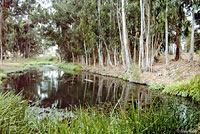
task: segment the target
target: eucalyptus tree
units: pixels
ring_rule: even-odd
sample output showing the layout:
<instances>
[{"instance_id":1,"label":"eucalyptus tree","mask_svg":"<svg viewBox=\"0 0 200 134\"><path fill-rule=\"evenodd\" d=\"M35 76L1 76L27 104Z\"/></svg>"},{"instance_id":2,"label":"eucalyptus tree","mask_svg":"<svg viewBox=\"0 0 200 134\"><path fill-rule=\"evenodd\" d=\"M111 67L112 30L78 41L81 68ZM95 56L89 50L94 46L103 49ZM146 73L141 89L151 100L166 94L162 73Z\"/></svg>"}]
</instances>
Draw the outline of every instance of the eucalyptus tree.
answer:
<instances>
[{"instance_id":1,"label":"eucalyptus tree","mask_svg":"<svg viewBox=\"0 0 200 134\"><path fill-rule=\"evenodd\" d=\"M122 4L122 23L123 29L122 27L123 31L122 29L123 33L123 42L125 50L126 60L126 64L129 69L131 64L130 57L130 53L128 52L130 52L129 48L128 35L126 23L126 18L125 5L125 1L124 0L120 1L122 2L121 6Z\"/></svg>"},{"instance_id":2,"label":"eucalyptus tree","mask_svg":"<svg viewBox=\"0 0 200 134\"><path fill-rule=\"evenodd\" d=\"M197 22L196 25L198 22L198 14L200 14L198 10L199 10L200 6L200 1L198 0L194 0L190 1L186 1L185 4L186 2L186 7L185 7L187 11L186 11L188 15L192 17L191 24L192 22L191 37L190 48L190 52L189 50L190 55L188 60L191 61L193 60L194 49L195 39L195 21ZM194 16L196 15L197 17Z\"/></svg>"},{"instance_id":3,"label":"eucalyptus tree","mask_svg":"<svg viewBox=\"0 0 200 134\"><path fill-rule=\"evenodd\" d=\"M168 51L168 18L167 20L168 16L168 0L166 0L166 7L165 20L165 36L166 42L165 40L166 43L165 50L166 64L167 70L169 68L169 64Z\"/></svg>"}]
</instances>

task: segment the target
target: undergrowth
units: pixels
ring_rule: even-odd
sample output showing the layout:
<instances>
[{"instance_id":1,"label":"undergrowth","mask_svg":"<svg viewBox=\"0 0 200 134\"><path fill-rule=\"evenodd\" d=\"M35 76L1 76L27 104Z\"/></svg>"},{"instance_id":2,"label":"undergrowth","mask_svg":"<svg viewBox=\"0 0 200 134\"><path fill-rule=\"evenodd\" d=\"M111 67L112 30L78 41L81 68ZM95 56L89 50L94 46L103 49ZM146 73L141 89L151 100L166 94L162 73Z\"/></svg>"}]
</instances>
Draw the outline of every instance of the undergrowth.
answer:
<instances>
[{"instance_id":1,"label":"undergrowth","mask_svg":"<svg viewBox=\"0 0 200 134\"><path fill-rule=\"evenodd\" d=\"M120 107L116 110L110 110L110 112L106 113L103 111L98 111L94 108L87 107L87 109L79 108L75 108L73 116L67 116L63 118L63 115L51 113L47 114L44 112L36 112L30 111L30 106L28 106L26 101L23 101L21 96L17 95L17 96L12 93L0 93L0 133L4 134L9 133L17 133L24 134L28 133L51 134L72 134L70 133L79 134L123 134L133 134L131 133L140 134L153 133L157 134L168 133L176 133L183 130L186 131L193 131L197 133L200 113L199 111L192 113L182 113L179 106L163 104L161 106L160 102L153 101L149 108L143 109L138 105L134 105L134 103L128 106L128 110L122 110ZM67 115L68 112L64 113Z\"/></svg>"},{"instance_id":2,"label":"undergrowth","mask_svg":"<svg viewBox=\"0 0 200 134\"><path fill-rule=\"evenodd\" d=\"M163 93L168 93L174 95L178 95L184 97L190 97L196 100L196 101L200 101L200 75L196 75L194 78L187 80L179 82L177 82L173 84L169 85L164 88Z\"/></svg>"}]
</instances>

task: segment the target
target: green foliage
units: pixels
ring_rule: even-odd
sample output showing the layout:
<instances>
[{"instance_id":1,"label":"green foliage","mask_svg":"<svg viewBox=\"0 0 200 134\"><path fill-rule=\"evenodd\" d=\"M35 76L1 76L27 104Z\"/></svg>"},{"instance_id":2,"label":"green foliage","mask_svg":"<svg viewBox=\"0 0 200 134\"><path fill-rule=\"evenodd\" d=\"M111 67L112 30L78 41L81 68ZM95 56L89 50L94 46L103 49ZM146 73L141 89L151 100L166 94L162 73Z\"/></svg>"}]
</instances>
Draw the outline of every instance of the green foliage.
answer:
<instances>
[{"instance_id":1,"label":"green foliage","mask_svg":"<svg viewBox=\"0 0 200 134\"><path fill-rule=\"evenodd\" d=\"M152 83L149 88L151 90L163 90L165 87L165 85L161 83Z\"/></svg>"},{"instance_id":2,"label":"green foliage","mask_svg":"<svg viewBox=\"0 0 200 134\"><path fill-rule=\"evenodd\" d=\"M65 70L77 71L81 70L82 67L78 64L76 63L64 63L60 64L57 66Z\"/></svg>"},{"instance_id":3,"label":"green foliage","mask_svg":"<svg viewBox=\"0 0 200 134\"><path fill-rule=\"evenodd\" d=\"M129 79L129 75L123 74L118 77L124 80L128 80Z\"/></svg>"},{"instance_id":4,"label":"green foliage","mask_svg":"<svg viewBox=\"0 0 200 134\"><path fill-rule=\"evenodd\" d=\"M200 75L196 75L195 77L189 80L184 81L180 82L177 82L173 84L166 86L164 90L162 91L165 93L169 93L175 95L177 95L185 97L190 97L196 100L196 101L200 101Z\"/></svg>"}]
</instances>

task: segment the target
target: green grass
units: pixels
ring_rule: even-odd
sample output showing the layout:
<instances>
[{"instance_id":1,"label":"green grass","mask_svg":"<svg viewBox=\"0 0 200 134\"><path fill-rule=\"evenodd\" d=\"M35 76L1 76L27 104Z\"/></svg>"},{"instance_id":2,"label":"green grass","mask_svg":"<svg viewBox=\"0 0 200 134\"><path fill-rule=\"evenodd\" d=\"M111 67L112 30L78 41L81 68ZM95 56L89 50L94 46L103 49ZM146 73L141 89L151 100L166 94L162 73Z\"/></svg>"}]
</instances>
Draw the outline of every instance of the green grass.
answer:
<instances>
[{"instance_id":1,"label":"green grass","mask_svg":"<svg viewBox=\"0 0 200 134\"><path fill-rule=\"evenodd\" d=\"M165 87L165 85L161 83L152 83L149 87L150 90L163 90Z\"/></svg>"},{"instance_id":2,"label":"green grass","mask_svg":"<svg viewBox=\"0 0 200 134\"><path fill-rule=\"evenodd\" d=\"M163 93L168 93L174 95L176 95L184 97L189 97L195 99L196 101L200 101L200 75L196 75L195 78L189 79L191 80L186 80L181 82L177 82L173 84L169 85L164 88Z\"/></svg>"},{"instance_id":3,"label":"green grass","mask_svg":"<svg viewBox=\"0 0 200 134\"><path fill-rule=\"evenodd\" d=\"M82 67L78 64L76 63L62 63L57 65L59 66L57 67L63 68L61 69L65 70L77 71L81 70Z\"/></svg>"},{"instance_id":4,"label":"green grass","mask_svg":"<svg viewBox=\"0 0 200 134\"><path fill-rule=\"evenodd\" d=\"M54 57L40 57L38 58L33 58L29 59L22 64L26 65L55 65L57 63L57 59Z\"/></svg>"},{"instance_id":5,"label":"green grass","mask_svg":"<svg viewBox=\"0 0 200 134\"><path fill-rule=\"evenodd\" d=\"M18 95L14 95L14 94L10 92L2 93L1 91L0 96L0 132L1 134L10 133L28 133L30 129L30 128L27 123L29 122L25 119L25 111L27 107L27 102L22 100L22 97Z\"/></svg>"},{"instance_id":6,"label":"green grass","mask_svg":"<svg viewBox=\"0 0 200 134\"><path fill-rule=\"evenodd\" d=\"M110 134L140 134L153 133L157 134L166 133L175 133L179 130L183 130L188 131L188 130L197 131L199 126L198 125L199 121L200 111L192 113L188 113L181 117L180 106L165 104L161 105L159 101L158 103L156 100L152 103L150 108L142 109L139 107L132 104L128 106L128 110L123 111L120 107L116 110L110 110L110 112L98 111L94 108L87 107L87 109L75 108L73 116L68 116L69 112L63 113L66 115L64 119L62 114L56 113L55 111L46 113L41 110L32 110L36 108L28 106L27 102L22 100L23 99L19 95L15 95L12 93L0 93L0 134L13 133L17 133L24 134L28 133L49 134Z\"/></svg>"}]
</instances>

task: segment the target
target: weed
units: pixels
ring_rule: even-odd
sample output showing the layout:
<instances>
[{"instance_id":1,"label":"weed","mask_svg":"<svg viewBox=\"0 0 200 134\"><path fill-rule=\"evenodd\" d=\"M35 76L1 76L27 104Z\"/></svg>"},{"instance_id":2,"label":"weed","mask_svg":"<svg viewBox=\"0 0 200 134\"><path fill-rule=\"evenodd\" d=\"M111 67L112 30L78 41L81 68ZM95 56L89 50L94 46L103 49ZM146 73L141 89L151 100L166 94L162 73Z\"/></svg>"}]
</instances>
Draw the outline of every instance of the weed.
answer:
<instances>
[{"instance_id":1,"label":"weed","mask_svg":"<svg viewBox=\"0 0 200 134\"><path fill-rule=\"evenodd\" d=\"M149 88L151 90L163 90L165 87L165 85L161 83L152 83Z\"/></svg>"}]
</instances>

